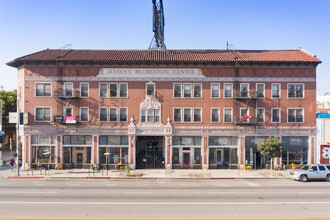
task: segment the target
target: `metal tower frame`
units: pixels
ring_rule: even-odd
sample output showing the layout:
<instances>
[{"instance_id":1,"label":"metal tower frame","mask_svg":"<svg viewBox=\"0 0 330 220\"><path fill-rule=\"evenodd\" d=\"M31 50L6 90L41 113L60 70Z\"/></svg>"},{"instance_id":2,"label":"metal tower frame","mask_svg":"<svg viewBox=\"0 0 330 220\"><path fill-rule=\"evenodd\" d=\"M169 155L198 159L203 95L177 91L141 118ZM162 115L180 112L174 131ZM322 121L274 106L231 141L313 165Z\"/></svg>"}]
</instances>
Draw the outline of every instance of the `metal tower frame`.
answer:
<instances>
[{"instance_id":1,"label":"metal tower frame","mask_svg":"<svg viewBox=\"0 0 330 220\"><path fill-rule=\"evenodd\" d=\"M163 0L152 0L153 6L153 28L154 36L150 44L149 49L166 49L166 46L164 40L164 28L165 24L164 15L163 4Z\"/></svg>"}]
</instances>

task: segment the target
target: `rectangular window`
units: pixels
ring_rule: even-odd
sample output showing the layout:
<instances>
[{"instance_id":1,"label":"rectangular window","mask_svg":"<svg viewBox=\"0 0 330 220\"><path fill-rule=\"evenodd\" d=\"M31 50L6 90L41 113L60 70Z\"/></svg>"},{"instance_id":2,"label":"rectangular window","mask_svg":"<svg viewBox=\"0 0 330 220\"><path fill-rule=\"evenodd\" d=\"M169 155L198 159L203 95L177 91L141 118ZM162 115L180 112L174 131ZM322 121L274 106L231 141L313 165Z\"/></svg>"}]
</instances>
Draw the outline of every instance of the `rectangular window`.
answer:
<instances>
[{"instance_id":1,"label":"rectangular window","mask_svg":"<svg viewBox=\"0 0 330 220\"><path fill-rule=\"evenodd\" d=\"M231 84L224 84L224 97L227 98L232 98L232 93L233 85Z\"/></svg>"},{"instance_id":2,"label":"rectangular window","mask_svg":"<svg viewBox=\"0 0 330 220\"><path fill-rule=\"evenodd\" d=\"M194 108L194 122L201 122L201 113L202 109L200 108Z\"/></svg>"},{"instance_id":3,"label":"rectangular window","mask_svg":"<svg viewBox=\"0 0 330 220\"><path fill-rule=\"evenodd\" d=\"M127 120L127 108L121 108L119 109L120 111L120 121L122 122L126 122Z\"/></svg>"},{"instance_id":4,"label":"rectangular window","mask_svg":"<svg viewBox=\"0 0 330 220\"><path fill-rule=\"evenodd\" d=\"M80 97L84 97L85 98L89 96L89 83L80 83Z\"/></svg>"},{"instance_id":5,"label":"rectangular window","mask_svg":"<svg viewBox=\"0 0 330 220\"><path fill-rule=\"evenodd\" d=\"M117 121L117 108L110 108L110 121Z\"/></svg>"},{"instance_id":6,"label":"rectangular window","mask_svg":"<svg viewBox=\"0 0 330 220\"><path fill-rule=\"evenodd\" d=\"M155 93L155 84L153 83L147 83L146 86L146 94L149 95L153 95L154 97Z\"/></svg>"},{"instance_id":7,"label":"rectangular window","mask_svg":"<svg viewBox=\"0 0 330 220\"><path fill-rule=\"evenodd\" d=\"M173 112L174 116L174 122L181 122L181 108L174 108Z\"/></svg>"},{"instance_id":8,"label":"rectangular window","mask_svg":"<svg viewBox=\"0 0 330 220\"><path fill-rule=\"evenodd\" d=\"M64 112L65 116L73 116L73 112L72 108L64 108Z\"/></svg>"},{"instance_id":9,"label":"rectangular window","mask_svg":"<svg viewBox=\"0 0 330 220\"><path fill-rule=\"evenodd\" d=\"M51 119L51 108L49 107L36 107L35 121L50 121Z\"/></svg>"},{"instance_id":10,"label":"rectangular window","mask_svg":"<svg viewBox=\"0 0 330 220\"><path fill-rule=\"evenodd\" d=\"M160 120L160 110L158 109L148 109L150 110L145 109L141 109L141 122L159 122Z\"/></svg>"},{"instance_id":11,"label":"rectangular window","mask_svg":"<svg viewBox=\"0 0 330 220\"><path fill-rule=\"evenodd\" d=\"M72 97L73 95L73 83L71 83L67 82L69 83L64 83L64 95L67 97Z\"/></svg>"},{"instance_id":12,"label":"rectangular window","mask_svg":"<svg viewBox=\"0 0 330 220\"><path fill-rule=\"evenodd\" d=\"M304 96L304 84L288 84L288 97L291 98L303 98Z\"/></svg>"},{"instance_id":13,"label":"rectangular window","mask_svg":"<svg viewBox=\"0 0 330 220\"><path fill-rule=\"evenodd\" d=\"M265 109L263 108L257 108L256 111L257 122L260 123L266 122L265 121Z\"/></svg>"},{"instance_id":14,"label":"rectangular window","mask_svg":"<svg viewBox=\"0 0 330 220\"><path fill-rule=\"evenodd\" d=\"M272 98L280 98L280 84L276 83L277 84L272 84Z\"/></svg>"},{"instance_id":15,"label":"rectangular window","mask_svg":"<svg viewBox=\"0 0 330 220\"><path fill-rule=\"evenodd\" d=\"M174 84L173 87L173 91L174 89L173 94L174 92L174 97L179 98L177 97L182 97L182 84Z\"/></svg>"},{"instance_id":16,"label":"rectangular window","mask_svg":"<svg viewBox=\"0 0 330 220\"><path fill-rule=\"evenodd\" d=\"M110 83L109 85L110 91L110 95L109 93L110 97L117 97L117 84L115 83Z\"/></svg>"},{"instance_id":17,"label":"rectangular window","mask_svg":"<svg viewBox=\"0 0 330 220\"><path fill-rule=\"evenodd\" d=\"M194 97L196 98L200 98L202 95L202 84L193 84L194 88Z\"/></svg>"},{"instance_id":18,"label":"rectangular window","mask_svg":"<svg viewBox=\"0 0 330 220\"><path fill-rule=\"evenodd\" d=\"M51 83L36 83L36 87L35 94L36 97L50 97L51 95Z\"/></svg>"},{"instance_id":19,"label":"rectangular window","mask_svg":"<svg viewBox=\"0 0 330 220\"><path fill-rule=\"evenodd\" d=\"M243 119L246 118L242 116L249 116L249 112L248 109L244 108L241 108L240 111L240 121L243 122L248 122L248 119Z\"/></svg>"},{"instance_id":20,"label":"rectangular window","mask_svg":"<svg viewBox=\"0 0 330 220\"><path fill-rule=\"evenodd\" d=\"M211 111L211 122L220 122L220 110L217 108L212 108Z\"/></svg>"},{"instance_id":21,"label":"rectangular window","mask_svg":"<svg viewBox=\"0 0 330 220\"><path fill-rule=\"evenodd\" d=\"M303 109L288 109L288 122L303 123L304 121L304 114Z\"/></svg>"},{"instance_id":22,"label":"rectangular window","mask_svg":"<svg viewBox=\"0 0 330 220\"><path fill-rule=\"evenodd\" d=\"M128 87L126 83L120 83L119 85L120 89L119 94L120 92L120 97L123 98L124 98L128 97L127 93L128 95Z\"/></svg>"},{"instance_id":23,"label":"rectangular window","mask_svg":"<svg viewBox=\"0 0 330 220\"><path fill-rule=\"evenodd\" d=\"M81 107L80 110L80 121L88 121L89 119L89 108L87 107Z\"/></svg>"},{"instance_id":24,"label":"rectangular window","mask_svg":"<svg viewBox=\"0 0 330 220\"><path fill-rule=\"evenodd\" d=\"M184 122L191 122L192 117L191 116L191 109L189 108L184 108Z\"/></svg>"},{"instance_id":25,"label":"rectangular window","mask_svg":"<svg viewBox=\"0 0 330 220\"><path fill-rule=\"evenodd\" d=\"M220 84L211 84L211 97L214 98L220 98Z\"/></svg>"},{"instance_id":26,"label":"rectangular window","mask_svg":"<svg viewBox=\"0 0 330 220\"><path fill-rule=\"evenodd\" d=\"M99 108L99 113L100 121L107 121L108 120L107 117L108 114L107 113L108 109L106 108Z\"/></svg>"},{"instance_id":27,"label":"rectangular window","mask_svg":"<svg viewBox=\"0 0 330 220\"><path fill-rule=\"evenodd\" d=\"M280 115L281 111L280 108L272 108L272 113L271 111L272 117L272 123L280 123Z\"/></svg>"},{"instance_id":28,"label":"rectangular window","mask_svg":"<svg viewBox=\"0 0 330 220\"><path fill-rule=\"evenodd\" d=\"M106 83L100 83L99 86L99 95L101 98L105 98L108 97L108 84Z\"/></svg>"},{"instance_id":29,"label":"rectangular window","mask_svg":"<svg viewBox=\"0 0 330 220\"><path fill-rule=\"evenodd\" d=\"M240 97L248 97L249 93L249 84L243 83L241 83L240 86Z\"/></svg>"},{"instance_id":30,"label":"rectangular window","mask_svg":"<svg viewBox=\"0 0 330 220\"><path fill-rule=\"evenodd\" d=\"M265 84L258 84L260 83L256 84L257 97L262 98L266 97L265 96L264 92L265 94Z\"/></svg>"},{"instance_id":31,"label":"rectangular window","mask_svg":"<svg viewBox=\"0 0 330 220\"><path fill-rule=\"evenodd\" d=\"M192 85L190 84L183 84L184 90L184 96L185 98L190 97L192 97L191 90Z\"/></svg>"},{"instance_id":32,"label":"rectangular window","mask_svg":"<svg viewBox=\"0 0 330 220\"><path fill-rule=\"evenodd\" d=\"M227 123L231 123L232 121L232 109L230 108L224 108L224 114L223 112L224 116L224 122Z\"/></svg>"}]
</instances>

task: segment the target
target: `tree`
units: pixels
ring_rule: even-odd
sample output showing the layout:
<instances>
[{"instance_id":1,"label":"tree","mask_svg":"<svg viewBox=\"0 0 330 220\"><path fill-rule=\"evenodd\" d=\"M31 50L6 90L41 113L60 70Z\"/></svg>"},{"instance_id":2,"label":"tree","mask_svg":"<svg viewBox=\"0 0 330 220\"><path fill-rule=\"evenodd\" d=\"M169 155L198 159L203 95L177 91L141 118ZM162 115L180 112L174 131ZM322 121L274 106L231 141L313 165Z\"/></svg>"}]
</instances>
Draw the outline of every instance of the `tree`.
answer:
<instances>
[{"instance_id":1,"label":"tree","mask_svg":"<svg viewBox=\"0 0 330 220\"><path fill-rule=\"evenodd\" d=\"M2 112L3 122L2 126L4 130L11 129L15 128L15 124L9 124L9 112L16 112L17 110L17 95L16 91L9 91L1 90L0 93L0 99L2 99Z\"/></svg>"},{"instance_id":2,"label":"tree","mask_svg":"<svg viewBox=\"0 0 330 220\"><path fill-rule=\"evenodd\" d=\"M259 143L257 147L258 149L261 153L262 154L271 158L271 175L273 175L273 171L272 167L273 161L275 157L280 157L282 154L282 143L279 139L272 137L268 137L267 139L262 141L263 142Z\"/></svg>"}]
</instances>

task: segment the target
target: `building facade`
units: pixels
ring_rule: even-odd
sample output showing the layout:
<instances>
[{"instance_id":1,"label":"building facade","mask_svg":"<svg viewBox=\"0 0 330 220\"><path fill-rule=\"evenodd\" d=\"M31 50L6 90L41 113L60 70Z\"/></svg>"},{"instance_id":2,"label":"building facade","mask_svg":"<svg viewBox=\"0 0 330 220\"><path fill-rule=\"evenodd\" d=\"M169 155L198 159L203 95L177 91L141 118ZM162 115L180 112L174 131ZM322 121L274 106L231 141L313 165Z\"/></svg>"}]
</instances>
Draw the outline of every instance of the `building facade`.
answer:
<instances>
[{"instance_id":1,"label":"building facade","mask_svg":"<svg viewBox=\"0 0 330 220\"><path fill-rule=\"evenodd\" d=\"M195 169L217 169L236 168L243 164L249 164L256 168L263 168L270 161L257 151L257 143L270 136L280 138L283 142L283 156L277 159L276 163L286 165L293 163L311 163L315 162L316 122L315 118L316 104L316 66L321 62L314 55L304 50L242 51L220 50L52 50L48 49L18 58L6 64L18 68L18 96L21 112L28 113L28 123L20 126L20 135L23 149L21 155L25 167L32 166L40 161L54 166L59 163L63 163L65 167L88 167L92 164L97 164L101 167L109 166L113 168L120 164L128 164L135 169L178 169L182 168Z\"/></svg>"}]
</instances>

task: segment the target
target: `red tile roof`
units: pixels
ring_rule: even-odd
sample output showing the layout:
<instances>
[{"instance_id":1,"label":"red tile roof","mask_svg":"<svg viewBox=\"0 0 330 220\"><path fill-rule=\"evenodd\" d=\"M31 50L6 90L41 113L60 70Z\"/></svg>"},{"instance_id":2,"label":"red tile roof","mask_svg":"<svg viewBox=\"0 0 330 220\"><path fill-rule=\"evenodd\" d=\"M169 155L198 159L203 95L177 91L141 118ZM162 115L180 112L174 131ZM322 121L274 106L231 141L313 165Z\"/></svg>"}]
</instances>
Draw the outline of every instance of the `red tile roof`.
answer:
<instances>
[{"instance_id":1,"label":"red tile roof","mask_svg":"<svg viewBox=\"0 0 330 220\"><path fill-rule=\"evenodd\" d=\"M311 63L318 64L322 62L312 54L302 49L296 50L223 50L75 50L47 49L42 51L41 51L24 56L7 63L7 65L14 67L18 67L24 64L35 63L101 63L103 64L120 63L154 62L161 63L227 63L239 62L244 63Z\"/></svg>"}]
</instances>

